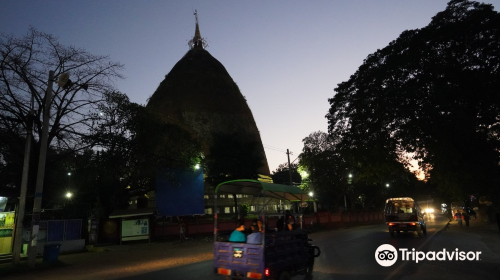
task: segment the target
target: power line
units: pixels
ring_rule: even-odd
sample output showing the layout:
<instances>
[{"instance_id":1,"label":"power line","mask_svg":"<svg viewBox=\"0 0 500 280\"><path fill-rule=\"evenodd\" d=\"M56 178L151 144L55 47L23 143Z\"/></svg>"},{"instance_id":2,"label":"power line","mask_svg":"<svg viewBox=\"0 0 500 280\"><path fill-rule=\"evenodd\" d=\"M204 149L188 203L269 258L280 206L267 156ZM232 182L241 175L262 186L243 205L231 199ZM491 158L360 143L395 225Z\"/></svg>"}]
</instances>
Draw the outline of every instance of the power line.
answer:
<instances>
[{"instance_id":1,"label":"power line","mask_svg":"<svg viewBox=\"0 0 500 280\"><path fill-rule=\"evenodd\" d=\"M263 143L264 148L280 152L285 153L287 152L285 151L287 150L283 149L276 147L264 144Z\"/></svg>"}]
</instances>

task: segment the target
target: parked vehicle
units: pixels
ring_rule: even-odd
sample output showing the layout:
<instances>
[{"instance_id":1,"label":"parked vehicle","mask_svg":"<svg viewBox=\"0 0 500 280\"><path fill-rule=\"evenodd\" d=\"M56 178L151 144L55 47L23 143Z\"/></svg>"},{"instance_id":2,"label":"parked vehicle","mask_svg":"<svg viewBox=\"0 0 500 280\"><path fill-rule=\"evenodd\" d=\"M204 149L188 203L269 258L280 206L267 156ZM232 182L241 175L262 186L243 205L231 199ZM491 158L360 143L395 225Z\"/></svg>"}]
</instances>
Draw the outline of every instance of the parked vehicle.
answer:
<instances>
[{"instance_id":1,"label":"parked vehicle","mask_svg":"<svg viewBox=\"0 0 500 280\"><path fill-rule=\"evenodd\" d=\"M235 180L219 184L216 189L216 194L226 193L231 194L241 194L252 195L258 203L256 212L262 222L263 230L261 244L251 244L235 242L228 242L228 237L231 231L223 231L218 229L218 214L214 213L214 259L213 264L215 273L228 279L277 279L284 280L301 274L311 278L314 265L314 259L320 255L320 249L310 243L308 232L302 229L302 214L298 213L293 214L294 229L286 231L277 231L274 225L268 224L270 217L280 215L285 221L284 213L266 213L266 206L270 198L275 198L283 200L302 202L309 198L301 189L293 186L266 183L255 180ZM214 203L215 209L217 209L217 194Z\"/></svg>"},{"instance_id":2,"label":"parked vehicle","mask_svg":"<svg viewBox=\"0 0 500 280\"><path fill-rule=\"evenodd\" d=\"M402 232L406 233L410 231L415 232L420 236L427 234L426 230L426 226L424 218L424 214L417 202L410 197L398 197L396 198L390 198L386 200L385 208L384 211L386 224L388 225L389 231L392 237Z\"/></svg>"}]
</instances>

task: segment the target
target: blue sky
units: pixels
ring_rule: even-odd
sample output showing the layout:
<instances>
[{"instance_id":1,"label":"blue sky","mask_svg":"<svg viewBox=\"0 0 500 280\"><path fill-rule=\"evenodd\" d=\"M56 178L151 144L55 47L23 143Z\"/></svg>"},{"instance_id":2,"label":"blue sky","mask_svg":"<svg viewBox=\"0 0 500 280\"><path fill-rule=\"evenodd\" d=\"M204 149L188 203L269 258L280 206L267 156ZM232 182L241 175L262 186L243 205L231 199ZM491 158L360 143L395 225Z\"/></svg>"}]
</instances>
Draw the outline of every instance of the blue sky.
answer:
<instances>
[{"instance_id":1,"label":"blue sky","mask_svg":"<svg viewBox=\"0 0 500 280\"><path fill-rule=\"evenodd\" d=\"M144 104L178 60L188 51L187 41L194 35L195 23L193 10L197 8L201 34L209 43L208 51L223 64L246 98L259 128L271 171L287 161L286 148L294 153L291 157L292 162L299 155L303 146L301 140L316 130L327 131L327 121L325 117L329 107L328 98L333 97L336 85L348 79L357 69L368 55L385 46L405 30L425 27L435 14L445 9L448 0L391 0L257 1L219 1L99 0L3 0L0 5L0 32L9 33L19 36L26 34L30 26L59 37L61 43L80 47L94 54L109 55L112 60L125 64L125 80L116 81L117 89L127 94L133 102ZM498 12L500 0L488 0Z\"/></svg>"}]
</instances>

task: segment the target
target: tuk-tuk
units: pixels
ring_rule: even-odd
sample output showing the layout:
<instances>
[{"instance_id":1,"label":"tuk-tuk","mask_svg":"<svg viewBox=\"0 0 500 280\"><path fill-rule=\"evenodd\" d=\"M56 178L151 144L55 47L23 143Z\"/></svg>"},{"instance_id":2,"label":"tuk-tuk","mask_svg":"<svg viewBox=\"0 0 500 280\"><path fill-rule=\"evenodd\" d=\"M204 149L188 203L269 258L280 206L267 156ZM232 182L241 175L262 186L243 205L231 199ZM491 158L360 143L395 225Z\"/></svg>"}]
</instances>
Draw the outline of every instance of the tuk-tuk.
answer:
<instances>
[{"instance_id":1,"label":"tuk-tuk","mask_svg":"<svg viewBox=\"0 0 500 280\"><path fill-rule=\"evenodd\" d=\"M401 232L407 233L409 231L416 231L420 237L427 234L426 225L424 218L424 214L417 202L410 197L399 197L395 198L390 198L386 200L384 212L385 216L385 221L388 226L390 235L393 237Z\"/></svg>"},{"instance_id":2,"label":"tuk-tuk","mask_svg":"<svg viewBox=\"0 0 500 280\"><path fill-rule=\"evenodd\" d=\"M314 264L314 258L320 256L320 248L309 244L308 232L302 229L302 213L287 213L283 211L279 213L266 213L266 208L273 199L292 201L303 203L310 198L299 188L295 186L267 183L256 180L245 179L229 181L219 184L216 188L214 206L217 210L217 198L219 194L231 194L235 197L239 194L251 196L257 205L255 213L262 223L261 238L261 244L250 244L239 242L229 242L228 237L234 229L226 231L219 229L219 216L216 210L214 214L214 273L223 276L227 279L289 279L294 276L302 274L311 277ZM271 222L271 216L281 216L285 219L285 214L295 220L294 227L289 230L278 231Z\"/></svg>"}]
</instances>

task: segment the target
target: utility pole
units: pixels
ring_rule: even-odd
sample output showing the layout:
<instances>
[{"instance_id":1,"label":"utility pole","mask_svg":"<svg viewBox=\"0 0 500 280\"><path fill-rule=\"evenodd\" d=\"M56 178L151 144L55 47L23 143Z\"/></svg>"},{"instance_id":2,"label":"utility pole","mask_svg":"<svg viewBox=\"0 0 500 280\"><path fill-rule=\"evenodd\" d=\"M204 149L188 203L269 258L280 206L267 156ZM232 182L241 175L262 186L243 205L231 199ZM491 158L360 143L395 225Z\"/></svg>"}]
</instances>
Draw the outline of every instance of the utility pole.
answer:
<instances>
[{"instance_id":1,"label":"utility pole","mask_svg":"<svg viewBox=\"0 0 500 280\"><path fill-rule=\"evenodd\" d=\"M290 160L290 156L291 152L290 154L289 149L287 149L288 162L289 176L290 185L293 185L292 178L292 174Z\"/></svg>"},{"instance_id":2,"label":"utility pole","mask_svg":"<svg viewBox=\"0 0 500 280\"><path fill-rule=\"evenodd\" d=\"M31 235L28 246L28 266L32 268L35 267L37 250L37 241L40 218L43 186L45 171L46 157L48 146L48 135L50 116L50 112L53 88L54 71L49 71L48 87L46 91L45 98L42 133L40 144L40 152L37 175L34 203L33 207L32 222Z\"/></svg>"},{"instance_id":3,"label":"utility pole","mask_svg":"<svg viewBox=\"0 0 500 280\"><path fill-rule=\"evenodd\" d=\"M23 230L23 226L25 211L26 196L27 190L30 157L31 153L32 130L34 114L35 115L33 107L34 105L34 97L32 93L31 98L31 102L30 111L27 116L27 130L24 157L22 178L20 198L17 216L16 217L16 224L14 240L13 253L13 264L20 264L20 255L22 247Z\"/></svg>"}]
</instances>

